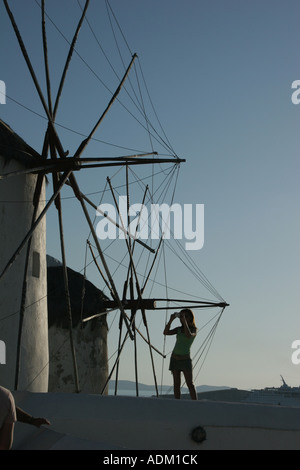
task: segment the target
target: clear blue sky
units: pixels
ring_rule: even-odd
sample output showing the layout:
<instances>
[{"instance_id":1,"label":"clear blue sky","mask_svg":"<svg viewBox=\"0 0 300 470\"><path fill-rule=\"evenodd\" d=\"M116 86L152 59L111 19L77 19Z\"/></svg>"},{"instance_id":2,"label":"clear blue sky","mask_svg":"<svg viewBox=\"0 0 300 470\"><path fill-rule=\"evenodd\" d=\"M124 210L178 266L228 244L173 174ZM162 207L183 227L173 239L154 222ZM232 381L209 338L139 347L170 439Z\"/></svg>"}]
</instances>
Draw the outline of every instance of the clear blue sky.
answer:
<instances>
[{"instance_id":1,"label":"clear blue sky","mask_svg":"<svg viewBox=\"0 0 300 470\"><path fill-rule=\"evenodd\" d=\"M110 0L132 53L137 52L160 121L177 155L187 160L180 170L175 203L205 204L205 242L202 251L189 253L211 282L230 305L222 317L209 354L195 384L227 385L242 388L273 386L280 385L280 373L290 385L300 385L300 367L292 364L292 342L300 337L299 292L299 232L299 127L300 107L291 103L292 81L300 79L299 42L299 20L300 6L298 0L164 0ZM76 48L89 67L75 53L62 98L56 122L87 135L112 95L99 81L99 76L110 90L115 90L118 84L88 27L84 24ZM44 115L2 3L0 7L0 79L6 82L8 102L0 107L1 117L35 148L40 151L47 122L18 104L14 100L39 114ZM99 142L99 140L142 151L152 150L147 135L118 103L113 108L85 153L89 156L122 155L132 152ZM36 71L45 91L41 42L40 9L34 0L10 2ZM85 243L88 233L78 203L73 199L64 199L68 265L79 271L84 267ZM93 30L121 76L124 72L113 40L104 2L92 0L88 17ZM80 12L78 2L51 0L46 3L47 12L57 27L70 41ZM55 92L68 47L66 41L52 24L48 22L50 64ZM103 190L106 174L101 169L78 175L82 191L89 194ZM148 319L154 344L162 349L164 313L150 313ZM48 215L48 253L60 258L55 210ZM79 135L59 127L59 133L65 149L74 152L81 141ZM178 282L184 292L198 289L174 264L169 282ZM146 383L153 382L147 359L138 379ZM133 374L124 364L120 378L133 379ZM129 63L130 55L119 39L125 64ZM165 362L164 383L172 383ZM166 352L172 351L173 339L167 340ZM72 194L67 188L62 195L66 198ZM127 363L132 362L131 352L127 352ZM197 313L197 323L202 322L201 313ZM93 275L91 280L97 284L100 280ZM111 342L117 341L111 332ZM109 346L112 353L115 343Z\"/></svg>"}]
</instances>

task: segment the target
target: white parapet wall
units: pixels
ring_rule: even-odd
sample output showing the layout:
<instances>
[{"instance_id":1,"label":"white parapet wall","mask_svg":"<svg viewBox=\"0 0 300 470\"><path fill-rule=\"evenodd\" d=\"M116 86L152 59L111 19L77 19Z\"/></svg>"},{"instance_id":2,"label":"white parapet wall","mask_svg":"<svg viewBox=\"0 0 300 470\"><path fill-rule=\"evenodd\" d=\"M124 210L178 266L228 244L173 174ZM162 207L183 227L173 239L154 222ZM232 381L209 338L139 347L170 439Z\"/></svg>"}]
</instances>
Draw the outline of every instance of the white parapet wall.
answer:
<instances>
[{"instance_id":1,"label":"white parapet wall","mask_svg":"<svg viewBox=\"0 0 300 470\"><path fill-rule=\"evenodd\" d=\"M215 402L203 400L199 401L151 398L122 397L81 394L56 393L38 394L17 392L15 396L16 403L22 408L36 416L46 416L51 422L51 427L43 427L44 436L38 435L35 428L17 422L14 449L22 449L25 444L27 449L54 448L60 444L60 448L70 449L91 448L111 449L158 450L194 450L192 451L229 449L236 450L274 450L285 449L300 450L300 408L238 403ZM199 443L193 437L194 429L204 430L205 439Z\"/></svg>"}]
</instances>

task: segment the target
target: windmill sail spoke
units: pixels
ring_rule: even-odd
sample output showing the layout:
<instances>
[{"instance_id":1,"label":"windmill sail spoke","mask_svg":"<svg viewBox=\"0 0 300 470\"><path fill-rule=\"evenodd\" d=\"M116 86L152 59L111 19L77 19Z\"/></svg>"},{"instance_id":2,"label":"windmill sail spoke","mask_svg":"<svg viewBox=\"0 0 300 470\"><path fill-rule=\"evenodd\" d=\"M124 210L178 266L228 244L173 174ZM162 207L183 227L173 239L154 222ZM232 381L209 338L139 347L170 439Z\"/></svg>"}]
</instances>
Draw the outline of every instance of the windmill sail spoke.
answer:
<instances>
[{"instance_id":1,"label":"windmill sail spoke","mask_svg":"<svg viewBox=\"0 0 300 470\"><path fill-rule=\"evenodd\" d=\"M38 94L43 107L49 121L49 124L56 138L58 149L61 156L66 155L64 151L60 142L53 123L51 113L46 102L44 97L40 86L33 68L28 54L21 35L16 23L13 15L8 5L7 0L4 0L4 4L13 27L21 49L23 56L25 60Z\"/></svg>"},{"instance_id":2,"label":"windmill sail spoke","mask_svg":"<svg viewBox=\"0 0 300 470\"><path fill-rule=\"evenodd\" d=\"M52 99L51 96L51 86L49 68L48 57L47 38L46 34L45 13L45 0L42 0L41 6L42 14L42 33L43 43L44 59L45 69L46 81L48 100L48 106L50 115L53 117Z\"/></svg>"},{"instance_id":3,"label":"windmill sail spoke","mask_svg":"<svg viewBox=\"0 0 300 470\"><path fill-rule=\"evenodd\" d=\"M155 256L153 260L147 275L142 288L141 290L143 293L145 289L150 277L152 271L156 262L158 254L159 254L161 246L162 246L163 236L161 236L159 244L155 254Z\"/></svg>"},{"instance_id":4,"label":"windmill sail spoke","mask_svg":"<svg viewBox=\"0 0 300 470\"><path fill-rule=\"evenodd\" d=\"M130 259L130 268L134 275L136 285L138 301L137 304L137 308L140 308L139 303L142 302L142 293L139 280L137 274L132 252L132 248L129 240L125 240L128 251ZM155 369L152 351L149 330L146 316L145 309L141 307L142 316L144 324L146 329L147 337L147 342L149 346L149 350L151 361L153 373L154 380L157 396L158 396L157 380L156 379ZM108 178L108 182L111 190L116 207L119 214L121 223L124 229L124 225L113 189L111 183L110 179ZM133 320L134 322L135 312L133 316Z\"/></svg>"},{"instance_id":5,"label":"windmill sail spoke","mask_svg":"<svg viewBox=\"0 0 300 470\"><path fill-rule=\"evenodd\" d=\"M133 339L133 336L127 321L123 307L116 288L104 256L102 251L100 245L99 241L94 229L93 224L91 220L85 204L84 200L81 196L81 193L75 178L72 173L70 176L70 183L74 192L75 196L76 196L80 203L87 221L93 237L102 263L105 271L108 277L112 290L114 294L114 297L118 303L120 309L124 319L130 338Z\"/></svg>"},{"instance_id":6,"label":"windmill sail spoke","mask_svg":"<svg viewBox=\"0 0 300 470\"><path fill-rule=\"evenodd\" d=\"M73 327L72 312L70 294L66 260L64 237L62 212L61 199L60 192L55 201L55 205L57 210L59 226L59 231L61 252L62 260L65 301L67 318L68 319L70 344L73 368L75 387L76 394L80 392L79 383L78 369L73 335ZM57 158L56 154L55 139L51 129L49 129L49 141L51 156L52 160ZM53 187L54 193L58 186L58 173L53 172Z\"/></svg>"},{"instance_id":7,"label":"windmill sail spoke","mask_svg":"<svg viewBox=\"0 0 300 470\"><path fill-rule=\"evenodd\" d=\"M225 302L216 302L202 301L198 301L187 299L179 299L161 298L159 299L155 299L156 302L164 302L169 303L173 302L175 304L190 304L179 307L182 309L187 308L213 308L217 307L224 308L230 305ZM155 306L155 310L164 310L168 309L173 310L178 307L174 306L165 306L161 307Z\"/></svg>"},{"instance_id":8,"label":"windmill sail spoke","mask_svg":"<svg viewBox=\"0 0 300 470\"><path fill-rule=\"evenodd\" d=\"M145 203L145 199L148 191L148 184L145 189L143 198L142 203L142 209L139 215L138 219L134 236L134 239L132 247L132 254L133 254L135 247L136 242L140 242L139 241L137 234L143 208ZM127 226L129 226L129 212L128 208L129 204L129 200L128 179L128 165L126 168L126 180L128 204L127 209L127 218L128 218L127 222ZM128 268L127 274L127 278L126 282L128 282L129 277L131 270L131 265L129 265ZM155 250L153 250L149 247L146 245L147 248L149 248L149 251L155 252ZM129 239L129 244L130 242L130 238ZM129 236L130 237L130 234L128 234ZM140 291L143 292L143 290Z\"/></svg>"},{"instance_id":9,"label":"windmill sail spoke","mask_svg":"<svg viewBox=\"0 0 300 470\"><path fill-rule=\"evenodd\" d=\"M89 0L87 0L72 41L61 79L55 102L54 108L53 110L52 103L50 77L48 62L47 40L46 36L45 13L45 4L44 0L43 0L41 5L42 15L42 29L43 43L44 57L46 80L48 99L48 103L49 113L48 117L51 116L46 134L45 135L43 149L43 155L47 155L47 151L49 144L49 135L50 131L54 129L54 123L58 107L59 102L63 87L68 68L71 60L75 45L82 23L84 19L89 2ZM61 147L60 156L62 157L66 156Z\"/></svg>"},{"instance_id":10,"label":"windmill sail spoke","mask_svg":"<svg viewBox=\"0 0 300 470\"><path fill-rule=\"evenodd\" d=\"M74 50L75 45L83 22L86 15L90 0L86 0L86 2L81 16L76 29L69 51L61 79L54 107L53 117L55 121L55 119L57 111L60 98L64 84L66 76L71 60Z\"/></svg>"},{"instance_id":11,"label":"windmill sail spoke","mask_svg":"<svg viewBox=\"0 0 300 470\"><path fill-rule=\"evenodd\" d=\"M61 160L53 161L53 158L49 160L45 160L42 164L34 166L31 168L24 169L0 174L0 180L11 177L33 173L44 173L46 174L55 170L57 172L69 170L72 171L78 171L82 169L104 167L106 168L110 166L125 166L129 164L132 166L137 165L146 165L153 164L170 163L174 164L174 159L166 159L144 160L133 160L133 157L119 157L108 159L105 158L83 159L78 160L73 157ZM45 138L48 139L48 133ZM176 161L175 164L180 163ZM180 160L181 162L186 160ZM102 163L96 163L98 162L104 162ZM93 161L90 165L89 163Z\"/></svg>"},{"instance_id":12,"label":"windmill sail spoke","mask_svg":"<svg viewBox=\"0 0 300 470\"><path fill-rule=\"evenodd\" d=\"M112 288L109 283L100 267L98 263L95 255L90 242L88 241L87 241L89 248L93 258L93 260L104 282L106 286L106 288L107 286L112 297L113 298L114 298L114 294ZM114 304L116 308L118 307L118 303L116 301ZM102 314L103 313L99 314L102 315ZM106 307L105 308L106 310Z\"/></svg>"},{"instance_id":13,"label":"windmill sail spoke","mask_svg":"<svg viewBox=\"0 0 300 470\"><path fill-rule=\"evenodd\" d=\"M108 104L106 108L97 122L87 138L82 141L75 154L75 157L78 158L80 157L83 151L90 141L99 126L119 94L124 83L127 77L135 59L138 55L134 54L130 63L117 89Z\"/></svg>"},{"instance_id":14,"label":"windmill sail spoke","mask_svg":"<svg viewBox=\"0 0 300 470\"><path fill-rule=\"evenodd\" d=\"M67 270L64 239L63 228L63 223L61 205L59 199L59 204L57 204L58 215L59 221L59 226L60 238L63 269L64 286L65 292L65 297L67 313L69 328L69 332L71 352L73 364L75 387L76 392L79 393L80 389L79 388L78 367L77 364L75 348L74 344L73 331L71 303Z\"/></svg>"}]
</instances>

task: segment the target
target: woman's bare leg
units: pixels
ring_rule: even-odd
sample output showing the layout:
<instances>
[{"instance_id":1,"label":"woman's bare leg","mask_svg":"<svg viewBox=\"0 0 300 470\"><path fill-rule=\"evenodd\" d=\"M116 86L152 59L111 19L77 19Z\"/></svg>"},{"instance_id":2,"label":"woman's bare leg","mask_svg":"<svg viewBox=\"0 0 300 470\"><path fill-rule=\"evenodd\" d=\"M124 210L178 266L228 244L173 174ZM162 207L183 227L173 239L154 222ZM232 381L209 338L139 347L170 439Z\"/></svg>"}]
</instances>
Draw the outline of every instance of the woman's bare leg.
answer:
<instances>
[{"instance_id":1,"label":"woman's bare leg","mask_svg":"<svg viewBox=\"0 0 300 470\"><path fill-rule=\"evenodd\" d=\"M198 399L197 394L193 381L193 377L192 372L187 371L183 371L186 383L188 387L190 394L192 400L196 400Z\"/></svg>"},{"instance_id":2,"label":"woman's bare leg","mask_svg":"<svg viewBox=\"0 0 300 470\"><path fill-rule=\"evenodd\" d=\"M181 371L174 370L172 371L173 377L174 391L174 395L175 399L180 399L181 395L180 389L181 383Z\"/></svg>"}]
</instances>

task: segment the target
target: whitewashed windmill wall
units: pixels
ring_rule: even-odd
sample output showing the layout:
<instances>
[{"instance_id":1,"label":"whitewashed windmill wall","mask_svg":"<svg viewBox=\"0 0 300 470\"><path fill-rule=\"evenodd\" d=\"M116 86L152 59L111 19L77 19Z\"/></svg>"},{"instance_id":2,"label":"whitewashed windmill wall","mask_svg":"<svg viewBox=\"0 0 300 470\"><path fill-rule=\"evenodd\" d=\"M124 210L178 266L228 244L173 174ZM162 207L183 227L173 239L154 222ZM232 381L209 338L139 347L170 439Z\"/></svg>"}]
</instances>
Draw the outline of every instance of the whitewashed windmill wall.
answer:
<instances>
[{"instance_id":1,"label":"whitewashed windmill wall","mask_svg":"<svg viewBox=\"0 0 300 470\"><path fill-rule=\"evenodd\" d=\"M67 267L68 280L72 314L72 331L78 371L78 379L80 392L101 394L108 378L108 361L107 338L108 330L103 302L108 299L105 295L81 274ZM61 263L47 255L48 277L48 313L49 335L49 392L74 392L76 388L74 380L72 356L70 348L69 333L69 328L65 297L63 277L63 268ZM93 316L97 317L84 323L82 319Z\"/></svg>"},{"instance_id":2,"label":"whitewashed windmill wall","mask_svg":"<svg viewBox=\"0 0 300 470\"><path fill-rule=\"evenodd\" d=\"M48 390L48 340L46 243L46 218L44 217L32 236L26 280L27 284L21 341L19 371L17 386L18 390L23 390L44 392ZM32 203L37 181L37 175L30 173L0 179L0 275L30 229L32 221L33 207ZM5 343L6 351L6 363L0 366L0 384L13 390L16 385L16 372L18 340L20 320L20 314L27 249L27 244L18 257L0 280L0 340ZM38 156L10 127L0 120L0 174L32 168ZM45 200L45 180L42 187L38 211L38 215L43 208Z\"/></svg>"}]
</instances>

